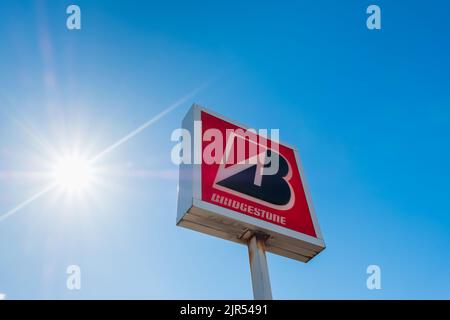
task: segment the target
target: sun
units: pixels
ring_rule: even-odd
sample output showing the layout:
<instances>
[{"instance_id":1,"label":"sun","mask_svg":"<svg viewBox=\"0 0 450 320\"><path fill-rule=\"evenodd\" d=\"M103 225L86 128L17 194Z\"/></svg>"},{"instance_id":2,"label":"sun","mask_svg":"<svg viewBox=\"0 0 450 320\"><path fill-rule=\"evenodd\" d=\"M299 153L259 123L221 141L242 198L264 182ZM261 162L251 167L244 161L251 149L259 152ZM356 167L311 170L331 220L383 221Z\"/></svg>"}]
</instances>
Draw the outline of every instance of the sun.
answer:
<instances>
[{"instance_id":1,"label":"sun","mask_svg":"<svg viewBox=\"0 0 450 320\"><path fill-rule=\"evenodd\" d=\"M89 187L93 179L94 169L89 159L77 154L68 154L60 157L55 163L52 173L53 180L56 185L68 191L84 191Z\"/></svg>"}]
</instances>

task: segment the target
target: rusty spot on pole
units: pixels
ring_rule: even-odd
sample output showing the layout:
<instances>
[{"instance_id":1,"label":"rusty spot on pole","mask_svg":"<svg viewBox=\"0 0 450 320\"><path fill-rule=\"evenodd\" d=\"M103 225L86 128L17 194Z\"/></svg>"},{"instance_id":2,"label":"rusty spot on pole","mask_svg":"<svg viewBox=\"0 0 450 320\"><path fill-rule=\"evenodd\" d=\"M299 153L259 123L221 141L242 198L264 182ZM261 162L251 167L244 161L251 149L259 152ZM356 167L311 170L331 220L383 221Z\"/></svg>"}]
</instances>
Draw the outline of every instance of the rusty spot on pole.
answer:
<instances>
[{"instance_id":1,"label":"rusty spot on pole","mask_svg":"<svg viewBox=\"0 0 450 320\"><path fill-rule=\"evenodd\" d=\"M265 247L265 242L269 237L269 236L263 233L259 232L253 232L249 237L249 238L248 242L252 241L253 238L255 238L256 244L256 249L260 251L261 253L265 255L266 248ZM249 252L250 264L252 264L252 262L255 252L252 250L254 250L253 246L248 245L248 249L249 247Z\"/></svg>"},{"instance_id":2,"label":"rusty spot on pole","mask_svg":"<svg viewBox=\"0 0 450 320\"><path fill-rule=\"evenodd\" d=\"M253 233L248 242L249 259L252 278L252 281L254 296L255 299L272 299L271 289L265 252L265 242L268 238L267 234L259 233Z\"/></svg>"}]
</instances>

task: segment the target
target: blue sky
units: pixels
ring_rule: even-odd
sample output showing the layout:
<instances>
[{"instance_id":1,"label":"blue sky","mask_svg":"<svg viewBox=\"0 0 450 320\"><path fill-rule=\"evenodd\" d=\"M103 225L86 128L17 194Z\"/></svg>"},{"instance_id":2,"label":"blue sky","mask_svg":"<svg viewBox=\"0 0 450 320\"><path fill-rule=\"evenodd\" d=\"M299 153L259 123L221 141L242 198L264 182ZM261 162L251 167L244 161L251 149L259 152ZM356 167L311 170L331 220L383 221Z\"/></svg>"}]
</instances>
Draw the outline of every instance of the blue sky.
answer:
<instances>
[{"instance_id":1,"label":"blue sky","mask_svg":"<svg viewBox=\"0 0 450 320\"><path fill-rule=\"evenodd\" d=\"M100 181L83 199L72 199L50 192L0 223L0 291L12 299L152 298L163 299L251 299L253 295L246 247L175 226L177 187L177 167L170 162L171 135L193 101L255 128L280 128L280 139L298 147L328 249L307 264L268 254L273 296L278 299L343 298L367 299L450 298L450 252L449 155L450 127L450 54L448 14L450 7L447 1L375 1L382 9L382 30L372 32L366 28L366 7L373 3L362 1L173 1L76 1L82 12L82 30L69 31L66 27L68 1L5 1L0 2L0 212L7 212L43 188L45 180L35 173L48 167L48 160L37 135L59 150L75 147L89 155L99 152L197 88L207 84L201 91L133 138L104 156L98 164L105 168ZM82 269L82 290L72 292L66 288L66 268L75 263ZM366 289L366 267L372 264L381 266L382 290Z\"/></svg>"}]
</instances>

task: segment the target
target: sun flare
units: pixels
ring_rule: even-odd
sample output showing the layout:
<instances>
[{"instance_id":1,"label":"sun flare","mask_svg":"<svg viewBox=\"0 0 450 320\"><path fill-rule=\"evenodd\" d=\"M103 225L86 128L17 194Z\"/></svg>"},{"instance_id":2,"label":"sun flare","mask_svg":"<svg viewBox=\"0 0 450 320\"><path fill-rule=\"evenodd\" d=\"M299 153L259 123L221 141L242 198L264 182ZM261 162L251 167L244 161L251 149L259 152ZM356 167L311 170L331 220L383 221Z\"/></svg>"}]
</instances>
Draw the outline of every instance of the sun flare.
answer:
<instances>
[{"instance_id":1,"label":"sun flare","mask_svg":"<svg viewBox=\"0 0 450 320\"><path fill-rule=\"evenodd\" d=\"M65 155L56 161L55 165L53 169L53 179L56 185L66 190L71 191L82 191L87 189L91 183L93 178L93 168L89 160L79 155Z\"/></svg>"}]
</instances>

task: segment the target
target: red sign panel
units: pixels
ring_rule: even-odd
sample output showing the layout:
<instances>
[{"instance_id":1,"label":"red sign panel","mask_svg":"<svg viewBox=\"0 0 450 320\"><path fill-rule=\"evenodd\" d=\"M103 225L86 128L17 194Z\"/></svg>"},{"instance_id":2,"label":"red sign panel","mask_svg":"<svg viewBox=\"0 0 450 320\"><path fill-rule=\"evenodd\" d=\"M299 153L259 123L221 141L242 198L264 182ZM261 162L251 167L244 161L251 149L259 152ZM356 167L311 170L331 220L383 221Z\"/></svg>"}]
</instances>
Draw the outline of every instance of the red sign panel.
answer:
<instances>
[{"instance_id":1,"label":"red sign panel","mask_svg":"<svg viewBox=\"0 0 450 320\"><path fill-rule=\"evenodd\" d=\"M255 131L250 131L201 110L202 134L202 149L203 159L207 153L216 161L202 161L201 168L201 200L208 203L295 231L317 238L318 234L314 226L313 217L299 167L295 150L290 147L266 138ZM277 156L277 171L266 174L273 163L267 162L252 162L256 157L267 158ZM213 139L223 139L217 142ZM244 149L239 147L245 145Z\"/></svg>"}]
</instances>

